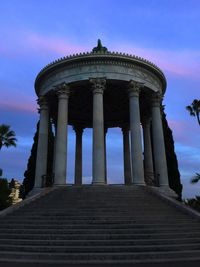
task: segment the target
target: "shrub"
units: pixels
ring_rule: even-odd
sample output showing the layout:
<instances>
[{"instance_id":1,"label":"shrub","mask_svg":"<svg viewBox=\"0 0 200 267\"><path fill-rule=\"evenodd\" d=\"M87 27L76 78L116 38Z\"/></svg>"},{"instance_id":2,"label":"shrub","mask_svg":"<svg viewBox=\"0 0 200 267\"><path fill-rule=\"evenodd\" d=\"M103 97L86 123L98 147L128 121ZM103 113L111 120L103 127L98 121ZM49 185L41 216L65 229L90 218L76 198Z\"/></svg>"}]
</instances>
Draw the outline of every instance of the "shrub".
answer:
<instances>
[{"instance_id":1,"label":"shrub","mask_svg":"<svg viewBox=\"0 0 200 267\"><path fill-rule=\"evenodd\" d=\"M200 196L196 196L195 198L185 200L185 204L188 206L189 206L194 209L198 211L199 213L200 211Z\"/></svg>"},{"instance_id":2,"label":"shrub","mask_svg":"<svg viewBox=\"0 0 200 267\"><path fill-rule=\"evenodd\" d=\"M9 197L11 190L9 189L9 185L7 179L1 178L0 181L0 210L2 210L6 208L11 205L11 201Z\"/></svg>"}]
</instances>

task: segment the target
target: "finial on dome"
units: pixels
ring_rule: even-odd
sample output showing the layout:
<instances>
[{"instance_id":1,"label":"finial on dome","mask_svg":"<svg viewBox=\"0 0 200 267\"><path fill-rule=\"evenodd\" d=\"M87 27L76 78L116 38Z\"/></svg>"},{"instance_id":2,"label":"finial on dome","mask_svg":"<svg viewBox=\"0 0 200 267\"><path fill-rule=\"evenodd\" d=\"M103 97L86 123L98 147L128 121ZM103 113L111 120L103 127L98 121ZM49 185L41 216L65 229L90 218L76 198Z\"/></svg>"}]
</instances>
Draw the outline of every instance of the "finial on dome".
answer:
<instances>
[{"instance_id":1,"label":"finial on dome","mask_svg":"<svg viewBox=\"0 0 200 267\"><path fill-rule=\"evenodd\" d=\"M92 52L106 52L109 50L105 47L103 47L100 39L98 39L97 46L98 47L94 47L92 50Z\"/></svg>"}]
</instances>

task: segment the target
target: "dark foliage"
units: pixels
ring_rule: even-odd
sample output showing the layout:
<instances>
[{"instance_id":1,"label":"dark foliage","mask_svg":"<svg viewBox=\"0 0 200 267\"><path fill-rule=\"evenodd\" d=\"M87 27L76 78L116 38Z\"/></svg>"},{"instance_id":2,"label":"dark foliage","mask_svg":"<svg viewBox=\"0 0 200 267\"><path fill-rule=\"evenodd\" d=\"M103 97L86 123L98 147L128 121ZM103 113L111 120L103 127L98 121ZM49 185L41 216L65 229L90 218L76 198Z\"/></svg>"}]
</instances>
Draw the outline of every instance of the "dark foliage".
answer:
<instances>
[{"instance_id":1,"label":"dark foliage","mask_svg":"<svg viewBox=\"0 0 200 267\"><path fill-rule=\"evenodd\" d=\"M12 179L9 184L9 188L11 189L15 187L15 181L12 177Z\"/></svg>"},{"instance_id":2,"label":"dark foliage","mask_svg":"<svg viewBox=\"0 0 200 267\"><path fill-rule=\"evenodd\" d=\"M196 173L196 175L191 179L191 183L194 184L200 181L200 173Z\"/></svg>"},{"instance_id":3,"label":"dark foliage","mask_svg":"<svg viewBox=\"0 0 200 267\"><path fill-rule=\"evenodd\" d=\"M1 178L0 179L0 210L2 210L10 206L11 205L11 201L9 197L11 190L9 189L9 185L7 179Z\"/></svg>"},{"instance_id":4,"label":"dark foliage","mask_svg":"<svg viewBox=\"0 0 200 267\"><path fill-rule=\"evenodd\" d=\"M39 121L37 124L37 130L34 137L34 140L31 151L31 154L28 161L27 168L27 169L24 174L23 186L23 190L22 190L25 197L32 189L33 189L35 180L35 173L36 163L37 151L38 139L39 125ZM49 130L48 147L48 151L47 170L47 177L52 176L53 160L54 140L54 136L52 130L51 124L49 122Z\"/></svg>"},{"instance_id":5,"label":"dark foliage","mask_svg":"<svg viewBox=\"0 0 200 267\"><path fill-rule=\"evenodd\" d=\"M1 124L3 125L0 125L0 151L3 146L4 146L8 148L8 147L12 146L16 147L16 144L17 140L15 136L15 132L11 130L10 131L10 126L5 124Z\"/></svg>"},{"instance_id":6,"label":"dark foliage","mask_svg":"<svg viewBox=\"0 0 200 267\"><path fill-rule=\"evenodd\" d=\"M166 154L167 166L168 170L169 184L170 188L176 192L178 194L179 198L180 199L181 199L182 193L182 185L180 181L180 174L178 168L178 163L174 147L174 143L172 131L168 125L167 118L166 120L166 115L164 111L164 107L163 106L162 118L163 126L164 138L165 142Z\"/></svg>"},{"instance_id":7,"label":"dark foliage","mask_svg":"<svg viewBox=\"0 0 200 267\"><path fill-rule=\"evenodd\" d=\"M186 109L189 111L190 115L196 117L199 125L200 125L200 100L196 99L194 99L192 103L191 104L191 105L186 106Z\"/></svg>"},{"instance_id":8,"label":"dark foliage","mask_svg":"<svg viewBox=\"0 0 200 267\"><path fill-rule=\"evenodd\" d=\"M52 129L52 125L50 124L49 123L50 127L49 125L48 142L48 149L47 166L47 175L46 186L51 186L52 184L52 180L51 180L53 176L53 167L54 151L54 143L55 139Z\"/></svg>"},{"instance_id":9,"label":"dark foliage","mask_svg":"<svg viewBox=\"0 0 200 267\"><path fill-rule=\"evenodd\" d=\"M35 179L35 175L36 159L37 153L38 137L39 125L39 121L37 124L37 129L33 139L34 140L31 151L31 154L28 160L27 169L24 173L24 177L25 177L23 181L24 193L26 196L33 188Z\"/></svg>"},{"instance_id":10,"label":"dark foliage","mask_svg":"<svg viewBox=\"0 0 200 267\"><path fill-rule=\"evenodd\" d=\"M184 202L185 204L200 212L200 196L196 196L196 198L189 199Z\"/></svg>"}]
</instances>

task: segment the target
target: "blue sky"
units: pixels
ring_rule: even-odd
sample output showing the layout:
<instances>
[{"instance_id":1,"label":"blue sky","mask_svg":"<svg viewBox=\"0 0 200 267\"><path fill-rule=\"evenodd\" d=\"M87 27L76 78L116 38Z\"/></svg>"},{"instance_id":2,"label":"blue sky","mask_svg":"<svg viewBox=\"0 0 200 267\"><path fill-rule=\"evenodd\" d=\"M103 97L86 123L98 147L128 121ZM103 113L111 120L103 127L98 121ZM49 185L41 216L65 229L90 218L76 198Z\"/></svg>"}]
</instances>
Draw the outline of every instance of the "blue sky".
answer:
<instances>
[{"instance_id":1,"label":"blue sky","mask_svg":"<svg viewBox=\"0 0 200 267\"><path fill-rule=\"evenodd\" d=\"M46 0L39 1L25 0L11 0L7 1L1 0L0 32L1 36L0 51L0 123L9 124L16 133L18 140L17 148L3 148L0 152L0 166L4 171L4 177L22 179L30 152L38 118L34 81L37 74L46 64L60 57L71 54L91 50L96 44L97 39L101 38L103 43L109 50L129 53L144 57L155 63L162 69L166 76L168 84L164 100L168 120L173 132L181 177L184 187L184 195L189 197L200 192L200 185L190 185L189 181L195 172L200 172L200 130L195 118L190 117L184 107L191 103L194 98L199 98L200 82L200 2L193 0L158 0L152 1L148 0L138 1L132 0L114 1L110 0L104 1L86 0L82 1ZM113 129L108 131L107 140L108 175L111 182L122 182L123 171L122 160L122 138L120 129ZM84 131L83 143L84 163L83 161L84 180L89 182L91 174L91 128ZM75 135L73 131L69 126L68 167L68 180L73 181Z\"/></svg>"}]
</instances>

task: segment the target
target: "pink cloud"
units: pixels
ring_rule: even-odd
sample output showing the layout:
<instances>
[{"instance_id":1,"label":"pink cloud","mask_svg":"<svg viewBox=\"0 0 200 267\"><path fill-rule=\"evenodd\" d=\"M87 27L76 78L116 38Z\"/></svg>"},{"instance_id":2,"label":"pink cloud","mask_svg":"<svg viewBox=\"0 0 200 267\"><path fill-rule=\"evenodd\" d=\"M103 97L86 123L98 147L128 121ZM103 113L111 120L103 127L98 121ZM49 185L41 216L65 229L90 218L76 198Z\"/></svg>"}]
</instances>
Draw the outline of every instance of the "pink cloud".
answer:
<instances>
[{"instance_id":1,"label":"pink cloud","mask_svg":"<svg viewBox=\"0 0 200 267\"><path fill-rule=\"evenodd\" d=\"M6 110L16 112L24 112L37 113L37 106L35 102L35 104L31 102L32 103L24 103L10 102L8 103L4 102L0 102L0 109L2 110Z\"/></svg>"},{"instance_id":2,"label":"pink cloud","mask_svg":"<svg viewBox=\"0 0 200 267\"><path fill-rule=\"evenodd\" d=\"M181 121L169 119L168 122L168 123L170 127L171 128L176 130L176 132L182 133L185 129L187 126L186 122L185 121Z\"/></svg>"},{"instance_id":3,"label":"pink cloud","mask_svg":"<svg viewBox=\"0 0 200 267\"><path fill-rule=\"evenodd\" d=\"M20 56L32 56L30 55L39 56L48 56L59 57L71 54L89 51L91 50L91 47L81 45L72 42L68 39L59 37L44 35L40 34L36 32L32 32L28 30L16 30L15 33L5 35L7 39L1 43L0 52L1 55L13 57ZM151 61L156 64L164 71L175 76L188 77L200 80L200 50L191 50L187 49L183 50L177 50L161 49L144 47L131 43L128 44L123 42L118 46L114 43L108 39L108 49L112 47L114 51L124 52L137 55L145 58Z\"/></svg>"},{"instance_id":4,"label":"pink cloud","mask_svg":"<svg viewBox=\"0 0 200 267\"><path fill-rule=\"evenodd\" d=\"M118 51L125 51L131 54L132 54L143 57L146 59L151 61L164 71L168 72L172 74L184 77L191 77L196 79L200 79L200 65L198 60L196 59L200 58L200 50L177 50L179 51L174 50L160 49L156 49L140 47L136 45L125 44L121 44L120 47L116 47L114 48Z\"/></svg>"},{"instance_id":5,"label":"pink cloud","mask_svg":"<svg viewBox=\"0 0 200 267\"><path fill-rule=\"evenodd\" d=\"M31 56L33 54L37 56L45 55L64 56L70 54L79 53L88 49L83 46L70 42L66 37L66 39L53 36L49 36L40 34L36 32L32 32L28 30L15 29L15 32L10 32L6 33L6 37L4 39L1 44L0 51L0 55L10 57L17 57L25 55Z\"/></svg>"},{"instance_id":6,"label":"pink cloud","mask_svg":"<svg viewBox=\"0 0 200 267\"><path fill-rule=\"evenodd\" d=\"M170 127L173 132L174 140L176 142L186 145L190 144L190 146L192 146L196 147L196 144L200 142L200 138L198 134L193 134L196 133L199 131L199 125L198 127L197 123L192 123L189 121L177 120L173 119L168 119L168 123Z\"/></svg>"},{"instance_id":7,"label":"pink cloud","mask_svg":"<svg viewBox=\"0 0 200 267\"><path fill-rule=\"evenodd\" d=\"M61 38L57 38L53 37L43 36L36 33L28 33L27 35L27 39L26 41L29 46L33 49L45 52L52 52L60 55L63 56L68 54L79 53L85 50L85 47L70 43L67 41Z\"/></svg>"}]
</instances>

